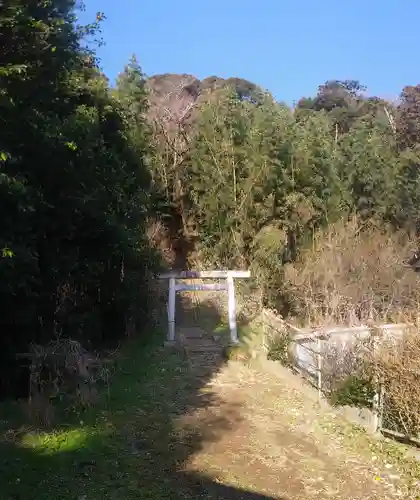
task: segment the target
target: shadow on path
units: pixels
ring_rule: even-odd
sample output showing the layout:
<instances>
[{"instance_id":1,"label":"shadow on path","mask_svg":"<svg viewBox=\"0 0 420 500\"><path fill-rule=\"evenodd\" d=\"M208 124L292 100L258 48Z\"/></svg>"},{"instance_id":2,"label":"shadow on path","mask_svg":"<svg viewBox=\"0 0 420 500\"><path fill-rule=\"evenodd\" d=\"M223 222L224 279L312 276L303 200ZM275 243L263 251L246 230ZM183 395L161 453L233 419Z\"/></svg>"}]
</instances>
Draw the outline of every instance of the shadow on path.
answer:
<instances>
[{"instance_id":1,"label":"shadow on path","mask_svg":"<svg viewBox=\"0 0 420 500\"><path fill-rule=\"evenodd\" d=\"M139 340L128 345L118 359L118 366L109 391L105 390L100 403L65 425L50 429L46 435L14 429L12 421L3 421L4 432L0 441L0 500L7 500L71 500L113 499L118 500L200 499L291 500L281 497L270 497L247 489L246 478L241 478L240 487L221 484L209 474L189 471L188 464L195 455L217 441L241 422L241 407L238 403L222 400L207 383L214 373L201 377L194 376L181 350L162 348L162 336L153 345L143 346ZM220 323L221 319L210 303L198 305L197 315ZM218 371L222 365L221 361L213 370Z\"/></svg>"}]
</instances>

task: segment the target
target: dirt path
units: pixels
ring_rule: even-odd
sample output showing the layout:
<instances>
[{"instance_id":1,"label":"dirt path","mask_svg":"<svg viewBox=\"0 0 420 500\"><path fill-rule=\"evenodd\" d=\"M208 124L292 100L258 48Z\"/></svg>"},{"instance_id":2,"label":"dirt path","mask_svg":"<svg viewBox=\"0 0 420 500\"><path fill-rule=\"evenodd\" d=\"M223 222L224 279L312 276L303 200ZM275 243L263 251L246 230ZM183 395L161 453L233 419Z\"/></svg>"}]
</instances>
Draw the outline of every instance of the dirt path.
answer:
<instances>
[{"instance_id":1,"label":"dirt path","mask_svg":"<svg viewBox=\"0 0 420 500\"><path fill-rule=\"evenodd\" d=\"M215 307L201 303L193 308L203 314L193 318L187 307L179 317L188 354L177 348L163 347L159 330L147 344L139 337L127 343L117 357L110 385L104 388L96 404L81 413L67 412L51 426L36 428L18 418L18 407L14 404L0 405L0 500L32 499L56 500L303 500L420 499L405 488L408 477L420 478L420 467L403 459L398 447L373 439L344 421L326 405L320 408L312 390L299 379L276 363L256 360L249 366L236 362L224 363L221 346L194 323L205 326L223 321Z\"/></svg>"},{"instance_id":2,"label":"dirt path","mask_svg":"<svg viewBox=\"0 0 420 500\"><path fill-rule=\"evenodd\" d=\"M185 465L185 472L200 474L210 477L216 482L272 498L284 500L317 499L365 500L369 499L420 498L406 489L404 474L392 459L380 449L380 444L349 424L344 423L327 405L320 406L300 379L273 362L261 361L250 367L233 361L223 366L201 390L213 394L216 404L190 412L179 419L178 426L179 432L188 429L209 433L208 422L216 422L218 417L227 423L225 432L212 442L208 441ZM199 351L201 341L204 351L209 348L209 336L201 336L189 328L186 332L186 343L190 347L192 364L196 368L202 355ZM235 412L226 413L225 408L236 408Z\"/></svg>"}]
</instances>

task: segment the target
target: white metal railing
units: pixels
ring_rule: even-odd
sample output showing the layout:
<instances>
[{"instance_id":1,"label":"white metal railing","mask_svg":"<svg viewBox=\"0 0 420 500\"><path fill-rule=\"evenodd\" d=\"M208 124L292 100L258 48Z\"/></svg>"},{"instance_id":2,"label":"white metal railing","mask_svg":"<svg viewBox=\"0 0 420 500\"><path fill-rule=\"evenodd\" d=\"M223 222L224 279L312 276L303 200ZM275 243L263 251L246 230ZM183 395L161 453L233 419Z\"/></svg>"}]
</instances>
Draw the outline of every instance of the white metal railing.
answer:
<instances>
[{"instance_id":1,"label":"white metal railing","mask_svg":"<svg viewBox=\"0 0 420 500\"><path fill-rule=\"evenodd\" d=\"M334 344L334 340L339 340L339 344L346 346L361 340L371 340L372 357L381 340L390 339L398 341L410 325L405 324L386 324L371 326L364 325L351 327L344 327L301 329L289 324L269 310L263 310L263 324L265 329L270 328L274 333L271 337L288 332L293 332L289 339L293 346L292 358L293 362L292 369L303 377L318 390L318 398L321 398L324 392L322 376L323 370L323 362L325 355L325 345ZM375 392L372 405L372 428L374 432L380 431L398 437L403 437L403 435L383 427L383 417L384 387L378 379L375 385ZM304 352L310 353L306 357Z\"/></svg>"}]
</instances>

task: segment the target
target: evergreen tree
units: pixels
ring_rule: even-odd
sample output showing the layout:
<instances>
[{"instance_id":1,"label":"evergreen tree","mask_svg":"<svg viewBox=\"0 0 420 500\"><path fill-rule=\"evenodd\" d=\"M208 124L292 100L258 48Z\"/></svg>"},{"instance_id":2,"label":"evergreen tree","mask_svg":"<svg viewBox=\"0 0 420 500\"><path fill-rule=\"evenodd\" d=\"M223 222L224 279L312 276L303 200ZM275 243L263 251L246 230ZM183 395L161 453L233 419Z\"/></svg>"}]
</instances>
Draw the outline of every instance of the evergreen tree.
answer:
<instances>
[{"instance_id":1,"label":"evergreen tree","mask_svg":"<svg viewBox=\"0 0 420 500\"><path fill-rule=\"evenodd\" d=\"M94 53L85 48L84 35L97 32L98 22L83 28L76 27L75 4L69 0L41 0L30 2L11 0L0 12L0 23L3 47L0 51L0 97L2 108L0 115L0 156L1 166L0 201L3 215L0 224L0 247L12 249L13 258L3 260L0 269L1 322L2 336L0 342L1 367L8 373L7 384L12 387L16 373L16 352L26 352L30 342L45 343L59 333L90 341L109 339L125 329L125 320L129 306L126 283L121 281L122 262L128 263L146 252L143 225L149 207L148 188L150 183L143 155L145 144L133 143L130 123L126 118L123 106L110 96L106 79L97 69Z\"/></svg>"}]
</instances>

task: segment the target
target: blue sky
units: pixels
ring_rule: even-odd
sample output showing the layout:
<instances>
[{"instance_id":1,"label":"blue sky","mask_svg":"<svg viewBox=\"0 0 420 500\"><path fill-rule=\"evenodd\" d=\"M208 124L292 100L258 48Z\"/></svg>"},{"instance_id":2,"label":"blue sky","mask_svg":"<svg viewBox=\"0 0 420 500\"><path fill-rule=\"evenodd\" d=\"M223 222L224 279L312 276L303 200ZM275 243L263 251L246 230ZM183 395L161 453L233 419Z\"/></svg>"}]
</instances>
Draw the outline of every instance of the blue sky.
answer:
<instances>
[{"instance_id":1,"label":"blue sky","mask_svg":"<svg viewBox=\"0 0 420 500\"><path fill-rule=\"evenodd\" d=\"M101 67L111 80L121 71L132 53L136 54L146 74L173 73L189 73L201 78L212 75L224 77L236 76L248 79L273 93L277 99L292 103L305 95L313 95L319 85L328 79L357 79L367 86L370 93L390 99L396 99L403 86L420 83L419 44L420 0L368 0L362 1L304 0L262 0L258 1L216 0L209 1L175 0L85 0L87 10L79 16L82 22L93 20L97 11L103 11L107 18L103 25L104 46L99 49Z\"/></svg>"}]
</instances>

